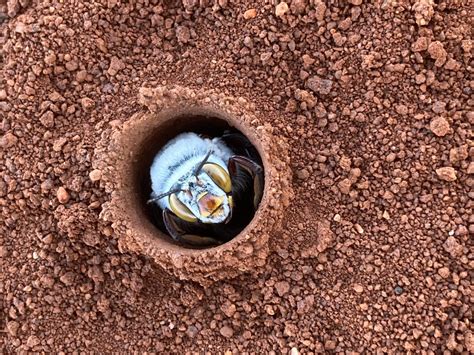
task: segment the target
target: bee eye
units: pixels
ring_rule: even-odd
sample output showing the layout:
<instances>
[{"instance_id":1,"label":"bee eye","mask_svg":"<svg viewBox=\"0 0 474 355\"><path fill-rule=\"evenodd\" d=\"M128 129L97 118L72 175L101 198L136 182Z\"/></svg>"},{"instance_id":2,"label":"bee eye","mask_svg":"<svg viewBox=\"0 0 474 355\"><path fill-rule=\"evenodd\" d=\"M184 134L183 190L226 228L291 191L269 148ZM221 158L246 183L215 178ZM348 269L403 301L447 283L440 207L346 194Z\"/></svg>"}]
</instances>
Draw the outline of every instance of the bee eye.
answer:
<instances>
[{"instance_id":1,"label":"bee eye","mask_svg":"<svg viewBox=\"0 0 474 355\"><path fill-rule=\"evenodd\" d=\"M187 206L182 203L178 198L175 193L174 193L169 196L169 204L172 211L174 213L180 218L183 220L190 222L195 222L198 220L197 219Z\"/></svg>"},{"instance_id":2,"label":"bee eye","mask_svg":"<svg viewBox=\"0 0 474 355\"><path fill-rule=\"evenodd\" d=\"M231 184L231 180L229 175L226 170L219 165L214 163L205 163L202 169L221 189L227 193L231 192L232 185Z\"/></svg>"}]
</instances>

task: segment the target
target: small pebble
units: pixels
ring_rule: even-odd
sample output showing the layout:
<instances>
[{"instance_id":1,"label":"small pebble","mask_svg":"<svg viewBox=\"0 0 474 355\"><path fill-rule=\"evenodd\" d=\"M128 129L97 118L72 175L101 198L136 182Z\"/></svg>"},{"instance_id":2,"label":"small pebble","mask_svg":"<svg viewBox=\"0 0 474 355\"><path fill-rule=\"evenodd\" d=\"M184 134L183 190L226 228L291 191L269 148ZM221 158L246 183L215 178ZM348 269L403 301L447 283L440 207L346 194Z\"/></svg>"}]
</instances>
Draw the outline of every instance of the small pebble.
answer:
<instances>
[{"instance_id":1,"label":"small pebble","mask_svg":"<svg viewBox=\"0 0 474 355\"><path fill-rule=\"evenodd\" d=\"M470 162L470 163L467 169L467 174L472 175L474 174L474 162Z\"/></svg>"},{"instance_id":2,"label":"small pebble","mask_svg":"<svg viewBox=\"0 0 474 355\"><path fill-rule=\"evenodd\" d=\"M95 101L87 97L85 97L81 99L81 104L84 110L88 111L95 107Z\"/></svg>"},{"instance_id":3,"label":"small pebble","mask_svg":"<svg viewBox=\"0 0 474 355\"><path fill-rule=\"evenodd\" d=\"M97 169L95 169L89 173L89 177L91 181L95 182L100 180L102 176L102 174L101 170Z\"/></svg>"},{"instance_id":4,"label":"small pebble","mask_svg":"<svg viewBox=\"0 0 474 355\"><path fill-rule=\"evenodd\" d=\"M11 336L16 336L17 334L18 328L19 330L20 325L18 322L14 321L10 321L6 323L6 329Z\"/></svg>"},{"instance_id":5,"label":"small pebble","mask_svg":"<svg viewBox=\"0 0 474 355\"><path fill-rule=\"evenodd\" d=\"M247 20L255 18L257 15L257 13L256 9L252 8L244 12L243 17Z\"/></svg>"},{"instance_id":6,"label":"small pebble","mask_svg":"<svg viewBox=\"0 0 474 355\"><path fill-rule=\"evenodd\" d=\"M220 334L225 337L227 338L231 338L233 335L233 329L227 326L225 326L220 329Z\"/></svg>"},{"instance_id":7,"label":"small pebble","mask_svg":"<svg viewBox=\"0 0 474 355\"><path fill-rule=\"evenodd\" d=\"M275 284L275 288L277 292L277 293L280 297L286 294L290 289L290 284L286 281L280 281L282 282L278 282Z\"/></svg>"},{"instance_id":8,"label":"small pebble","mask_svg":"<svg viewBox=\"0 0 474 355\"><path fill-rule=\"evenodd\" d=\"M4 135L5 136L0 137L0 147L4 148L8 148L12 147L16 145L18 141L18 138L13 134L9 132Z\"/></svg>"},{"instance_id":9,"label":"small pebble","mask_svg":"<svg viewBox=\"0 0 474 355\"><path fill-rule=\"evenodd\" d=\"M356 230L359 234L363 234L364 233L364 229L358 224L355 224L354 226Z\"/></svg>"},{"instance_id":10,"label":"small pebble","mask_svg":"<svg viewBox=\"0 0 474 355\"><path fill-rule=\"evenodd\" d=\"M310 174L307 169L302 169L297 171L297 177L302 180L307 180L309 178Z\"/></svg>"},{"instance_id":11,"label":"small pebble","mask_svg":"<svg viewBox=\"0 0 474 355\"><path fill-rule=\"evenodd\" d=\"M58 201L62 204L66 204L69 201L70 197L69 193L67 191L64 187L59 187L57 191L57 197Z\"/></svg>"},{"instance_id":12,"label":"small pebble","mask_svg":"<svg viewBox=\"0 0 474 355\"><path fill-rule=\"evenodd\" d=\"M37 336L33 335L32 334L30 337L29 336L26 343L29 348L33 347L37 345L40 344L40 340Z\"/></svg>"},{"instance_id":13,"label":"small pebble","mask_svg":"<svg viewBox=\"0 0 474 355\"><path fill-rule=\"evenodd\" d=\"M281 2L276 6L275 13L277 17L281 17L286 14L289 10L289 7L287 3L285 2Z\"/></svg>"},{"instance_id":14,"label":"small pebble","mask_svg":"<svg viewBox=\"0 0 474 355\"><path fill-rule=\"evenodd\" d=\"M438 268L438 273L441 277L445 279L449 277L450 273L449 269L447 267L443 267L439 269Z\"/></svg>"},{"instance_id":15,"label":"small pebble","mask_svg":"<svg viewBox=\"0 0 474 355\"><path fill-rule=\"evenodd\" d=\"M122 60L115 56L111 58L110 64L108 69L107 72L110 76L115 76L117 73L125 68L125 64Z\"/></svg>"},{"instance_id":16,"label":"small pebble","mask_svg":"<svg viewBox=\"0 0 474 355\"><path fill-rule=\"evenodd\" d=\"M54 65L57 59L55 53L51 53L46 56L45 55L44 62L48 65Z\"/></svg>"},{"instance_id":17,"label":"small pebble","mask_svg":"<svg viewBox=\"0 0 474 355\"><path fill-rule=\"evenodd\" d=\"M8 250L6 246L0 245L0 258L2 258L8 256Z\"/></svg>"}]
</instances>

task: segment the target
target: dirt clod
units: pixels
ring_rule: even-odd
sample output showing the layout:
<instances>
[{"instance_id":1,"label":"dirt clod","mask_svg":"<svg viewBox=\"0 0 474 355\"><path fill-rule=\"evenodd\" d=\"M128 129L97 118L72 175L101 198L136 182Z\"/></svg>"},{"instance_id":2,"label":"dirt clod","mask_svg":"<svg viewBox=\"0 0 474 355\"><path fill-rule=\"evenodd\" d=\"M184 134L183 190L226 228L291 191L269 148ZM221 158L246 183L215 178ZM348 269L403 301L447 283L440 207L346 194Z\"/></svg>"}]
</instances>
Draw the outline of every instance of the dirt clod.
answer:
<instances>
[{"instance_id":1,"label":"dirt clod","mask_svg":"<svg viewBox=\"0 0 474 355\"><path fill-rule=\"evenodd\" d=\"M436 168L436 173L440 179L448 182L452 182L456 180L457 178L456 170L454 168L450 167L442 167L437 169Z\"/></svg>"},{"instance_id":2,"label":"dirt clod","mask_svg":"<svg viewBox=\"0 0 474 355\"><path fill-rule=\"evenodd\" d=\"M75 277L75 273L73 272L68 272L66 273L60 277L60 281L63 283L67 286L69 286L73 284Z\"/></svg>"},{"instance_id":3,"label":"dirt clod","mask_svg":"<svg viewBox=\"0 0 474 355\"><path fill-rule=\"evenodd\" d=\"M420 26L424 26L428 25L432 18L434 14L434 8L433 10L434 1L432 0L416 0L412 8L414 10L415 14L416 23Z\"/></svg>"},{"instance_id":4,"label":"dirt clod","mask_svg":"<svg viewBox=\"0 0 474 355\"><path fill-rule=\"evenodd\" d=\"M85 97L81 99L81 104L85 111L89 111L94 108L95 104L94 100L90 98L86 97Z\"/></svg>"},{"instance_id":5,"label":"dirt clod","mask_svg":"<svg viewBox=\"0 0 474 355\"><path fill-rule=\"evenodd\" d=\"M435 117L430 123L430 130L436 135L440 137L442 137L446 135L450 132L450 126L448 121L443 117Z\"/></svg>"},{"instance_id":6,"label":"dirt clod","mask_svg":"<svg viewBox=\"0 0 474 355\"><path fill-rule=\"evenodd\" d=\"M411 48L413 52L420 52L428 50L429 40L427 37L418 37L418 39L414 42L412 43Z\"/></svg>"},{"instance_id":7,"label":"dirt clod","mask_svg":"<svg viewBox=\"0 0 474 355\"><path fill-rule=\"evenodd\" d=\"M115 56L114 55L111 59L109 67L107 71L108 74L112 76L114 76L120 71L125 68L125 65L122 60Z\"/></svg>"},{"instance_id":8,"label":"dirt clod","mask_svg":"<svg viewBox=\"0 0 474 355\"><path fill-rule=\"evenodd\" d=\"M290 287L289 283L285 281L280 281L282 282L278 282L275 284L275 288L277 292L277 293L280 297L283 296L289 291Z\"/></svg>"},{"instance_id":9,"label":"dirt clod","mask_svg":"<svg viewBox=\"0 0 474 355\"><path fill-rule=\"evenodd\" d=\"M351 181L349 178L345 178L338 183L338 187L340 191L344 194L349 194L349 193L351 189L352 182Z\"/></svg>"},{"instance_id":10,"label":"dirt clod","mask_svg":"<svg viewBox=\"0 0 474 355\"><path fill-rule=\"evenodd\" d=\"M37 336L33 335L32 335L28 337L26 344L29 348L35 347L36 345L40 344L41 341L40 340Z\"/></svg>"},{"instance_id":11,"label":"dirt clod","mask_svg":"<svg viewBox=\"0 0 474 355\"><path fill-rule=\"evenodd\" d=\"M324 19L327 8L326 3L321 0L316 0L315 3L315 16L318 21L323 21Z\"/></svg>"},{"instance_id":12,"label":"dirt clod","mask_svg":"<svg viewBox=\"0 0 474 355\"><path fill-rule=\"evenodd\" d=\"M435 65L439 67L443 65L446 61L447 57L447 53L445 49L444 48L442 43L438 41L431 42L428 48L428 52L433 59L435 60Z\"/></svg>"},{"instance_id":13,"label":"dirt clod","mask_svg":"<svg viewBox=\"0 0 474 355\"><path fill-rule=\"evenodd\" d=\"M188 43L191 37L189 28L185 26L179 26L176 30L176 35L178 39L181 43Z\"/></svg>"},{"instance_id":14,"label":"dirt clod","mask_svg":"<svg viewBox=\"0 0 474 355\"><path fill-rule=\"evenodd\" d=\"M18 141L18 138L12 133L8 132L0 138L0 147L7 149L12 147L16 145Z\"/></svg>"},{"instance_id":15,"label":"dirt clod","mask_svg":"<svg viewBox=\"0 0 474 355\"><path fill-rule=\"evenodd\" d=\"M6 326L8 333L12 336L16 336L20 325L18 322L14 321L9 321Z\"/></svg>"},{"instance_id":16,"label":"dirt clod","mask_svg":"<svg viewBox=\"0 0 474 355\"><path fill-rule=\"evenodd\" d=\"M40 117L40 121L42 125L48 128L52 128L54 125L54 113L51 111L47 111Z\"/></svg>"},{"instance_id":17,"label":"dirt clod","mask_svg":"<svg viewBox=\"0 0 474 355\"><path fill-rule=\"evenodd\" d=\"M308 4L307 0L293 0L290 5L291 11L293 13L297 15L302 14L305 12L307 4Z\"/></svg>"},{"instance_id":18,"label":"dirt clod","mask_svg":"<svg viewBox=\"0 0 474 355\"><path fill-rule=\"evenodd\" d=\"M454 237L450 236L451 237L448 237L443 245L445 251L449 253L450 254L452 258L457 258L461 256L463 252L463 247L459 243Z\"/></svg>"},{"instance_id":19,"label":"dirt clod","mask_svg":"<svg viewBox=\"0 0 474 355\"><path fill-rule=\"evenodd\" d=\"M322 95L326 95L330 93L333 83L331 80L321 78L321 77L317 76L313 76L308 79L306 84L309 89L313 91Z\"/></svg>"}]
</instances>

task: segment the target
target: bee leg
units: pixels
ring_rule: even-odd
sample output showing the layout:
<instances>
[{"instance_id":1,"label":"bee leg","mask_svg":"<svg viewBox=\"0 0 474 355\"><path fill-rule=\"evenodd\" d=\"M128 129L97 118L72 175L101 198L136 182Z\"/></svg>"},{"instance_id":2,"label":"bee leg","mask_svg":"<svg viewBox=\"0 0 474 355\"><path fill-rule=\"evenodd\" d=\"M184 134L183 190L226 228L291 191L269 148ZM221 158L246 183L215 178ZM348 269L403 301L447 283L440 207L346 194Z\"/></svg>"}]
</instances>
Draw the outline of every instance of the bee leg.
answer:
<instances>
[{"instance_id":1,"label":"bee leg","mask_svg":"<svg viewBox=\"0 0 474 355\"><path fill-rule=\"evenodd\" d=\"M170 235L175 241L187 244L192 246L201 247L211 246L221 244L218 240L210 237L200 236L192 234L187 234L181 225L187 225L188 227L192 227L193 223L183 221L172 213L167 209L164 209L162 215L164 224L167 230Z\"/></svg>"},{"instance_id":2,"label":"bee leg","mask_svg":"<svg viewBox=\"0 0 474 355\"><path fill-rule=\"evenodd\" d=\"M248 158L241 156L234 155L229 159L228 166L229 172L231 176L235 176L237 173L237 168L240 168L250 174L253 180L254 190L254 208L257 209L263 194L264 178L263 174L263 170L261 166Z\"/></svg>"}]
</instances>

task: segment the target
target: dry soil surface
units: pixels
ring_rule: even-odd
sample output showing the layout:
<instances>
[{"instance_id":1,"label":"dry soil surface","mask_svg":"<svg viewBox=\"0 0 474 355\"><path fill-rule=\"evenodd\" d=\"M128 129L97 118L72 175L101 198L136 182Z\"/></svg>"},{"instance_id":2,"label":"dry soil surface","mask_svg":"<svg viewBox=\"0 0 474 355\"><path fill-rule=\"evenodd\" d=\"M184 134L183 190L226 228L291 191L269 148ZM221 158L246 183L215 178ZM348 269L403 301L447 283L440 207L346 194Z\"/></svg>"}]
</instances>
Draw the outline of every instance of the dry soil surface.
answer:
<instances>
[{"instance_id":1,"label":"dry soil surface","mask_svg":"<svg viewBox=\"0 0 474 355\"><path fill-rule=\"evenodd\" d=\"M0 155L0 352L32 351L53 352L80 350L100 352L121 351L240 353L372 353L376 352L473 353L473 198L474 172L472 136L473 112L473 4L468 0L362 1L291 0L286 3L214 0L157 1L1 0ZM137 99L140 88L177 84L197 90L213 90L255 103L255 115L262 124L271 124L275 135L288 139L295 197L285 211L283 233L271 236L271 253L258 275L243 275L206 286L173 277L147 258L120 249L113 228L98 217L112 192L100 186L100 173L91 167L95 148L103 133L143 109ZM319 234L317 226L326 219L333 233Z\"/></svg>"}]
</instances>

